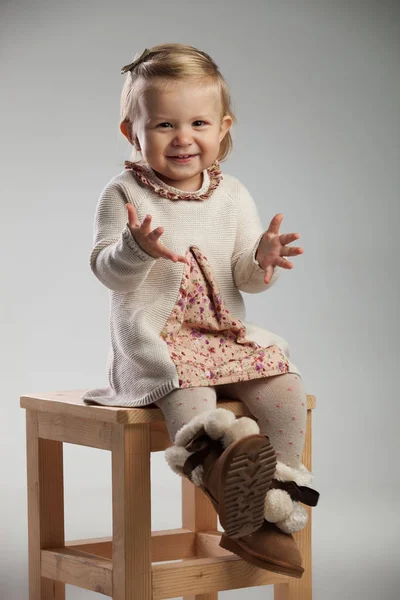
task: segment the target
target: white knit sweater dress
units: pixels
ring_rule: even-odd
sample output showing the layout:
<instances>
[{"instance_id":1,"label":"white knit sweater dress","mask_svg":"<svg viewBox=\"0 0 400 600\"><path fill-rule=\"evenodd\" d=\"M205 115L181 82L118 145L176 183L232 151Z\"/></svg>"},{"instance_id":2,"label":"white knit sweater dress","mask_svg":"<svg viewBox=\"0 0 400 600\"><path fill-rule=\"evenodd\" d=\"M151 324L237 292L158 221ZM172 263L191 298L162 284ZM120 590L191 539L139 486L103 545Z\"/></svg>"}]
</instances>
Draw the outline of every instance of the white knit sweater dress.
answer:
<instances>
[{"instance_id":1,"label":"white knit sweater dress","mask_svg":"<svg viewBox=\"0 0 400 600\"><path fill-rule=\"evenodd\" d=\"M90 258L90 267L95 275L110 291L110 308L109 317L111 345L107 363L108 387L87 390L83 396L84 402L112 406L143 406L153 403L175 389L216 385L282 374L287 372L301 374L291 361L288 344L283 338L246 320L245 307L241 292L256 293L269 289L278 279L281 269L277 266L268 286L264 282L264 271L254 258L264 230L254 201L245 186L234 176L221 172L218 162L203 172L203 185L196 192L185 192L165 184L143 160L136 163L126 161L124 170L110 180L101 192L96 211L94 229L94 243ZM178 254L188 255L191 266L165 259L155 259L138 246L127 226L127 202L134 204L140 221L148 214L152 215L152 230L161 225L164 229L160 242Z\"/></svg>"}]
</instances>

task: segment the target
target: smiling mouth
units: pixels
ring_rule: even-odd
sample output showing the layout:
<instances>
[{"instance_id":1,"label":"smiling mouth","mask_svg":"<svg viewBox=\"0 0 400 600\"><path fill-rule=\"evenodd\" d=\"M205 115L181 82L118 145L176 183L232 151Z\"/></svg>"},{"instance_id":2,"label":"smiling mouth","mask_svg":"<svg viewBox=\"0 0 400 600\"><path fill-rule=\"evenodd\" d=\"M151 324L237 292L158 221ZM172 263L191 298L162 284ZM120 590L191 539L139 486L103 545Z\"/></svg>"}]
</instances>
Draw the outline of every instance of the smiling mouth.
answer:
<instances>
[{"instance_id":1,"label":"smiling mouth","mask_svg":"<svg viewBox=\"0 0 400 600\"><path fill-rule=\"evenodd\" d=\"M187 165L191 163L192 161L197 155L196 154L194 155L186 155L170 156L166 157L170 160L171 160L177 164Z\"/></svg>"},{"instance_id":2,"label":"smiling mouth","mask_svg":"<svg viewBox=\"0 0 400 600\"><path fill-rule=\"evenodd\" d=\"M187 155L183 155L169 156L169 158L178 158L182 159L189 158L196 156L197 155L188 154Z\"/></svg>"}]
</instances>

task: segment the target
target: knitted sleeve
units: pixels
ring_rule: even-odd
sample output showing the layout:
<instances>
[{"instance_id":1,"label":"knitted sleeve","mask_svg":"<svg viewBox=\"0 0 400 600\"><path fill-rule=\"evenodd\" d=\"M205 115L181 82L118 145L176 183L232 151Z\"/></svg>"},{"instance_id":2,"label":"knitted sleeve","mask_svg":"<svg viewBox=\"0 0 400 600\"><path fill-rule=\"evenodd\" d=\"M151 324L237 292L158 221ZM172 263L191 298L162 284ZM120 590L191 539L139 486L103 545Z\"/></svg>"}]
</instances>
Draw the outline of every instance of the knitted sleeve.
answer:
<instances>
[{"instance_id":1,"label":"knitted sleeve","mask_svg":"<svg viewBox=\"0 0 400 600\"><path fill-rule=\"evenodd\" d=\"M109 289L118 292L129 292L138 288L145 280L151 268L157 259L152 257L139 246L131 234L128 224L128 214L126 209L127 197L119 185L108 184L102 191L97 205L94 224L94 245L90 255L90 267L95 276Z\"/></svg>"},{"instance_id":2,"label":"knitted sleeve","mask_svg":"<svg viewBox=\"0 0 400 600\"><path fill-rule=\"evenodd\" d=\"M264 278L264 271L256 260L255 257L260 241L264 231L255 202L246 187L237 179L237 185L235 197L237 202L238 217L235 243L231 261L233 277L235 284L239 290L249 293L258 293L268 289L275 284L280 274L280 267L275 267L274 271L269 283L265 285Z\"/></svg>"}]
</instances>

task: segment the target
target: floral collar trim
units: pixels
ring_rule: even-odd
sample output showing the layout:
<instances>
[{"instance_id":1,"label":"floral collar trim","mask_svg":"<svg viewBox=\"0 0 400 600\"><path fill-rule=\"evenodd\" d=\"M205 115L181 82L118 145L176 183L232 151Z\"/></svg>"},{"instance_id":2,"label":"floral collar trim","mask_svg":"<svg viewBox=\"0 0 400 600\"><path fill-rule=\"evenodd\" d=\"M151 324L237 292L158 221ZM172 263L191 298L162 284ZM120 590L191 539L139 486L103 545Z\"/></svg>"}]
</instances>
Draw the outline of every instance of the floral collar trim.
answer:
<instances>
[{"instance_id":1,"label":"floral collar trim","mask_svg":"<svg viewBox=\"0 0 400 600\"><path fill-rule=\"evenodd\" d=\"M152 168L147 164L145 160L141 160L137 162L125 161L125 169L131 170L135 177L144 184L152 188L160 196L173 200L203 200L209 197L212 193L219 185L223 178L218 161L217 160L209 167L203 171L203 182L202 186L199 190L191 192L182 190L168 185L158 177Z\"/></svg>"}]
</instances>

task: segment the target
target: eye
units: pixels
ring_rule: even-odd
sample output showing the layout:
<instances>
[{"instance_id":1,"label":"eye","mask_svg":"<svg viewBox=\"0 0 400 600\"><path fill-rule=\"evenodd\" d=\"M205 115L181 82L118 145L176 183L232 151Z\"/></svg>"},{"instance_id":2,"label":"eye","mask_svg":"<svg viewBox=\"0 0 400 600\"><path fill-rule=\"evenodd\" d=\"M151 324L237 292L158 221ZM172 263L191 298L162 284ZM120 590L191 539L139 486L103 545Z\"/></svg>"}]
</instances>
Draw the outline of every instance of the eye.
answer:
<instances>
[{"instance_id":1,"label":"eye","mask_svg":"<svg viewBox=\"0 0 400 600\"><path fill-rule=\"evenodd\" d=\"M195 126L199 126L207 124L203 121L199 120L197 121L195 121L194 124ZM201 125L196 125L196 124L200 124Z\"/></svg>"},{"instance_id":2,"label":"eye","mask_svg":"<svg viewBox=\"0 0 400 600\"><path fill-rule=\"evenodd\" d=\"M161 123L156 126L158 127L160 127L165 128L162 126L166 125L168 126L171 124L167 122L163 122L165 123Z\"/></svg>"}]
</instances>

